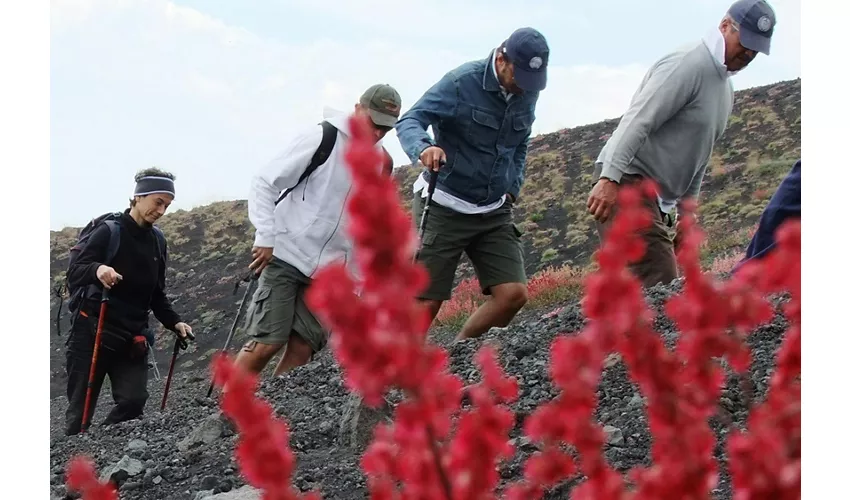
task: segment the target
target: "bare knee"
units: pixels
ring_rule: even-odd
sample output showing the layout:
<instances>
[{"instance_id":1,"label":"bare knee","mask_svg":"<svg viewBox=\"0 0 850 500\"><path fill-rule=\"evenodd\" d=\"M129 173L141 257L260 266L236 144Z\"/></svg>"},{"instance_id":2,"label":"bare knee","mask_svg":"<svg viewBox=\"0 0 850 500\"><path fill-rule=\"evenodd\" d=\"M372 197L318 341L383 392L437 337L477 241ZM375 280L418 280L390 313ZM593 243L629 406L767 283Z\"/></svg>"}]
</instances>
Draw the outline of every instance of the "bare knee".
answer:
<instances>
[{"instance_id":1,"label":"bare knee","mask_svg":"<svg viewBox=\"0 0 850 500\"><path fill-rule=\"evenodd\" d=\"M252 340L246 343L240 351L236 359L236 364L242 368L255 374L260 373L274 356L284 346L278 345L266 344L262 344Z\"/></svg>"},{"instance_id":2,"label":"bare knee","mask_svg":"<svg viewBox=\"0 0 850 500\"><path fill-rule=\"evenodd\" d=\"M297 367L307 364L312 359L313 353L313 347L299 335L293 331L290 336L285 350L283 355L279 361L276 367L273 375L276 377L281 375L285 372Z\"/></svg>"},{"instance_id":3,"label":"bare knee","mask_svg":"<svg viewBox=\"0 0 850 500\"><path fill-rule=\"evenodd\" d=\"M294 331L290 336L284 356L287 357L300 366L309 362L313 355L313 349L310 344Z\"/></svg>"},{"instance_id":4,"label":"bare knee","mask_svg":"<svg viewBox=\"0 0 850 500\"><path fill-rule=\"evenodd\" d=\"M527 286L522 283L507 283L492 287L491 291L493 299L502 308L506 310L518 311L528 302L528 293Z\"/></svg>"},{"instance_id":5,"label":"bare knee","mask_svg":"<svg viewBox=\"0 0 850 500\"><path fill-rule=\"evenodd\" d=\"M440 310L443 301L440 300L424 299L420 302L425 306L429 313L432 323L437 316Z\"/></svg>"}]
</instances>

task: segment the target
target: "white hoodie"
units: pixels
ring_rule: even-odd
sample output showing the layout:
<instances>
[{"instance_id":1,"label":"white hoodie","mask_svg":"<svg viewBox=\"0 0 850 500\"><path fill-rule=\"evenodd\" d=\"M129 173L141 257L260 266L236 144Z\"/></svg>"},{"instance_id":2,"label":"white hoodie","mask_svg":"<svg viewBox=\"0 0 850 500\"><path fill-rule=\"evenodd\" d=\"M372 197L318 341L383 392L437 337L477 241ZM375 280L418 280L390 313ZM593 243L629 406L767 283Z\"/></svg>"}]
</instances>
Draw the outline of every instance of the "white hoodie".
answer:
<instances>
[{"instance_id":1,"label":"white hoodie","mask_svg":"<svg viewBox=\"0 0 850 500\"><path fill-rule=\"evenodd\" d=\"M308 277L312 277L317 270L334 261L343 260L347 265L351 263L351 244L346 231L347 216L345 206L352 191L352 180L344 156L350 134L348 123L349 115L338 113L326 108L324 118L338 129L335 145L327 160L275 207L274 203L283 191L295 185L318 148L322 138L322 127L317 124L296 136L278 156L262 168L252 179L248 202L248 216L255 229L254 245L260 247L273 247L275 256L295 267ZM380 142L374 146L381 151Z\"/></svg>"}]
</instances>

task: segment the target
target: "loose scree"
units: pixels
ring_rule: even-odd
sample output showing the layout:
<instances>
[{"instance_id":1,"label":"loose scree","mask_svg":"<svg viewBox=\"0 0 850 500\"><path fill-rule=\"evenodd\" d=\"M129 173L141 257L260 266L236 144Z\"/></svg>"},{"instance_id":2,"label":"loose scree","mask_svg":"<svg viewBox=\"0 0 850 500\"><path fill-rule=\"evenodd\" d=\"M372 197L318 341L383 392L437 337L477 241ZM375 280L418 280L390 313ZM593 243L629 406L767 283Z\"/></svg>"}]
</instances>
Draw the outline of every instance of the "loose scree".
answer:
<instances>
[{"instance_id":1,"label":"loose scree","mask_svg":"<svg viewBox=\"0 0 850 500\"><path fill-rule=\"evenodd\" d=\"M481 381L464 389L461 378L448 372L448 352L426 341L428 316L415 298L429 280L422 267L411 261L417 246L413 223L402 207L393 181L372 167L382 160L367 139L370 125L362 119L351 118L352 141L345 155L355 183L349 204L350 232L362 278L358 283L342 265L329 265L318 273L307 300L333 331L331 349L344 374L346 386L376 407L390 388L401 388L407 397L396 407L393 423L377 425L373 440L361 459L372 499L417 498L452 500L492 498L540 499L548 488L581 475L584 479L571 492L571 498L611 500L710 498L718 479L718 467L712 454L716 441L707 421L714 413L726 375L719 359L725 358L731 370L745 374L751 358L744 340L750 331L774 314L766 296L779 293L789 295L782 309L789 322L766 399L752 406L746 432L733 430L728 440L729 462L735 498L756 500L800 498L801 465L800 258L800 221L787 222L777 232L777 250L761 260L747 262L729 281L719 282L699 269L699 247L704 237L691 215L682 220L683 241L677 255L685 277L684 292L668 301L666 311L681 332L676 350L667 349L652 327L653 313L644 300L640 283L627 267L645 252L639 234L652 220L640 200L654 191L649 183L621 188L618 200L620 207L598 255L599 269L585 278L584 314L590 320L582 332L560 336L551 346L550 377L562 392L556 399L538 407L524 422L523 433L541 448L525 463L523 480L497 492L499 463L514 454L507 438L516 421L509 405L517 397L517 381L504 375L495 346L483 346L476 355ZM321 498L319 492L300 493L291 484L295 463L286 423L275 418L270 404L255 396L256 378L240 372L225 354L219 354L212 363L213 383L230 387L221 400L222 411L235 423L241 439L235 453L243 476L269 499ZM625 477L608 465L603 454L604 432L593 416L604 358L618 352L646 401L652 437L652 465L634 469ZM96 482L92 462L76 457L68 467L68 489L80 492L86 500L118 498L113 486ZM460 407L465 393L470 406Z\"/></svg>"}]
</instances>

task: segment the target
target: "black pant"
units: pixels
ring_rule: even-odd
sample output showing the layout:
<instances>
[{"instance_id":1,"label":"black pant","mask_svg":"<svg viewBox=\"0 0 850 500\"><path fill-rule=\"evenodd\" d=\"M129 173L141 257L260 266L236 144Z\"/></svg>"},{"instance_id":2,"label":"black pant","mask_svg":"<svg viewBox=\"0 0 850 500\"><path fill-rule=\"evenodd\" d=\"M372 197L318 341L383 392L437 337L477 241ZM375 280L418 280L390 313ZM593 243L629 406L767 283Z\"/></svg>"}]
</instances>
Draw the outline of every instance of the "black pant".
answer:
<instances>
[{"instance_id":1,"label":"black pant","mask_svg":"<svg viewBox=\"0 0 850 500\"><path fill-rule=\"evenodd\" d=\"M133 354L130 342L104 331L102 335L102 342L99 350L89 407L88 421L91 422L104 379L108 374L115 405L103 423L111 424L136 418L142 415L144 407L149 396L147 389L148 368L146 354ZM66 435L78 434L81 429L89 376L96 334L97 319L77 315L73 323L66 353L67 392L68 406L66 413Z\"/></svg>"}]
</instances>

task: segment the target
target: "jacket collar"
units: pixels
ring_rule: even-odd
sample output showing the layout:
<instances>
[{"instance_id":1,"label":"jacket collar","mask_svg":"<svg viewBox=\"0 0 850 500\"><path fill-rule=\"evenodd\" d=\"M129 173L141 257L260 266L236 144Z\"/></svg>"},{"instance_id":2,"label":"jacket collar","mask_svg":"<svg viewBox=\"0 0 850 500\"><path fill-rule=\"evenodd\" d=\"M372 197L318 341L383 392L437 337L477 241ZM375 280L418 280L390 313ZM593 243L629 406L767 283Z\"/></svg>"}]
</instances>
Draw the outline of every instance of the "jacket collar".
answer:
<instances>
[{"instance_id":1,"label":"jacket collar","mask_svg":"<svg viewBox=\"0 0 850 500\"><path fill-rule=\"evenodd\" d=\"M495 56L495 49L492 49L488 58L484 62L484 73L482 83L484 90L497 92L501 91L501 85L497 77L493 68L493 60Z\"/></svg>"},{"instance_id":2,"label":"jacket collar","mask_svg":"<svg viewBox=\"0 0 850 500\"><path fill-rule=\"evenodd\" d=\"M702 43L710 53L716 68L722 78L726 78L730 76L735 75L738 71L728 71L725 64L725 51L726 47L724 38L721 31L717 28L713 28L707 32L702 38Z\"/></svg>"},{"instance_id":3,"label":"jacket collar","mask_svg":"<svg viewBox=\"0 0 850 500\"><path fill-rule=\"evenodd\" d=\"M341 132L346 136L350 136L349 124L348 122L351 115L347 113L331 114L327 114L322 118L330 123Z\"/></svg>"},{"instance_id":4,"label":"jacket collar","mask_svg":"<svg viewBox=\"0 0 850 500\"><path fill-rule=\"evenodd\" d=\"M122 218L125 223L121 225L134 236L135 236L152 230L152 226L146 224L140 226L130 214L130 209L128 208L123 211Z\"/></svg>"}]
</instances>

